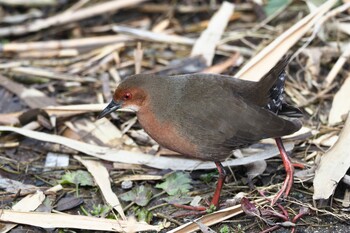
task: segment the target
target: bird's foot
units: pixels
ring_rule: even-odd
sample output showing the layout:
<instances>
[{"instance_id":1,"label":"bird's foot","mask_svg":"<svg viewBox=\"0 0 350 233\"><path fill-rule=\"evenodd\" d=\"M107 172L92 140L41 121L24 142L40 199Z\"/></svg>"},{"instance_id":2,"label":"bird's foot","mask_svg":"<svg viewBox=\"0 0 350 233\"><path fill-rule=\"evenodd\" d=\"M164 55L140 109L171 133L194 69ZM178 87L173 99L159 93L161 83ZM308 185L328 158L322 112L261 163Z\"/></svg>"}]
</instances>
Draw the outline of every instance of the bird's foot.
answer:
<instances>
[{"instance_id":1,"label":"bird's foot","mask_svg":"<svg viewBox=\"0 0 350 233\"><path fill-rule=\"evenodd\" d=\"M178 217L193 216L199 216L211 213L217 210L219 208L212 204L207 207L205 206L193 206L178 204L172 204L177 208L178 208L191 211L184 213L175 214L174 217Z\"/></svg>"},{"instance_id":2,"label":"bird's foot","mask_svg":"<svg viewBox=\"0 0 350 233\"><path fill-rule=\"evenodd\" d=\"M296 215L291 219L287 211L281 204L277 203L275 204L277 208L271 207L273 206L258 207L253 203L246 198L242 198L241 203L243 211L248 215L257 217L264 222L270 227L260 232L260 233L264 233L271 232L280 228L291 229L291 233L294 233L296 230L296 224L299 219L306 215L310 214L310 210L308 208L302 207L297 215ZM260 192L263 197L267 200L271 202L271 200L265 197L265 195L261 192Z\"/></svg>"},{"instance_id":3,"label":"bird's foot","mask_svg":"<svg viewBox=\"0 0 350 233\"><path fill-rule=\"evenodd\" d=\"M286 173L286 177L281 188L271 202L271 205L274 205L283 194L285 199L289 194L293 184L294 169L294 165L293 164L290 160L288 155L283 145L281 138L276 138L276 143L280 153L283 163ZM295 166L300 166L300 164L295 164Z\"/></svg>"},{"instance_id":4,"label":"bird's foot","mask_svg":"<svg viewBox=\"0 0 350 233\"><path fill-rule=\"evenodd\" d=\"M271 202L272 207L278 200L283 195L284 198L288 197L289 194L293 184L293 180L294 168L292 164L289 165L292 165L287 168L289 169L286 169L286 177L283 183L281 188Z\"/></svg>"},{"instance_id":5,"label":"bird's foot","mask_svg":"<svg viewBox=\"0 0 350 233\"><path fill-rule=\"evenodd\" d=\"M286 177L281 188L278 192L274 198L271 203L271 205L274 205L283 194L284 198L286 198L289 194L293 184L294 168L296 167L300 168L304 168L305 166L302 164L296 163L292 163L289 161L290 162L286 165L289 167L285 167L286 173Z\"/></svg>"},{"instance_id":6,"label":"bird's foot","mask_svg":"<svg viewBox=\"0 0 350 233\"><path fill-rule=\"evenodd\" d=\"M180 208L187 210L191 210L191 212L179 215L176 215L176 217L190 216L193 215L202 215L206 214L211 213L219 209L219 203L221 191L226 177L226 173L221 163L219 162L215 162L216 165L219 173L219 177L215 191L211 202L207 203L208 207L202 206L191 206L178 204L174 204L175 207Z\"/></svg>"}]
</instances>

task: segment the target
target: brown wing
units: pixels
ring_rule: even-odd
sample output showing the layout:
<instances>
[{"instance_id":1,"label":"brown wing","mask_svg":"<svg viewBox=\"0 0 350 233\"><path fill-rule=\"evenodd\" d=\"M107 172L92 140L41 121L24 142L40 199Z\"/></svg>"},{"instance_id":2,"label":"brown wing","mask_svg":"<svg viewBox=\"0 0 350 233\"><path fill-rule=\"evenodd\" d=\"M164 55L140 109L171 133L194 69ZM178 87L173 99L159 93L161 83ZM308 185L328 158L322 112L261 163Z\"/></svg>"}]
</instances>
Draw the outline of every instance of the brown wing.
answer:
<instances>
[{"instance_id":1,"label":"brown wing","mask_svg":"<svg viewBox=\"0 0 350 233\"><path fill-rule=\"evenodd\" d=\"M225 159L231 150L237 148L251 144L264 138L277 137L290 134L298 130L302 126L296 121L291 121L281 118L265 109L246 101L240 96L236 95L229 87L220 84L220 82L213 82L208 79L201 82L189 82L187 86L183 91L183 95L177 106L175 106L169 116L177 125L185 138L188 138L192 143L196 144L207 160Z\"/></svg>"}]
</instances>

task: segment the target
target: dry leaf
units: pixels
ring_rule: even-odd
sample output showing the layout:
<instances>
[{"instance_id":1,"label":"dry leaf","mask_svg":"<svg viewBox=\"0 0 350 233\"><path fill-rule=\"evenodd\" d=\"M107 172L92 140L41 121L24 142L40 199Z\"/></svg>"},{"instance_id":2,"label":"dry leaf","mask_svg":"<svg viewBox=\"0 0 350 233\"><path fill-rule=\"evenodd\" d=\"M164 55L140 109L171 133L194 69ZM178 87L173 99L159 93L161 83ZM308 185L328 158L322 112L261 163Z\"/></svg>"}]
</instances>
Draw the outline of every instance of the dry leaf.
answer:
<instances>
[{"instance_id":1,"label":"dry leaf","mask_svg":"<svg viewBox=\"0 0 350 233\"><path fill-rule=\"evenodd\" d=\"M107 170L102 164L102 163L98 161L92 160L83 159L82 157L78 156L74 156L74 158L81 162L88 170L94 178L95 182L99 186L102 193L104 197L108 204L114 208L120 215L123 220L127 220L123 210L118 198L112 190L111 187L110 181L109 174Z\"/></svg>"},{"instance_id":2,"label":"dry leaf","mask_svg":"<svg viewBox=\"0 0 350 233\"><path fill-rule=\"evenodd\" d=\"M343 120L343 116L347 114L350 110L350 82L350 74L334 97L332 104L332 107L329 114L329 118L328 121L329 125L333 125L342 121Z\"/></svg>"},{"instance_id":3,"label":"dry leaf","mask_svg":"<svg viewBox=\"0 0 350 233\"><path fill-rule=\"evenodd\" d=\"M348 44L340 49L343 51L336 63L335 63L330 71L324 81L324 87L326 87L330 86L344 65L348 60L350 56L350 44Z\"/></svg>"},{"instance_id":4,"label":"dry leaf","mask_svg":"<svg viewBox=\"0 0 350 233\"><path fill-rule=\"evenodd\" d=\"M12 205L12 210L19 211L33 211L35 210L41 205L45 198L45 196L42 191L38 191L34 194L32 194L28 195L22 199L13 206ZM1 233L5 233L17 226L17 224L7 223L9 224L4 224L4 225L0 230ZM63 187L61 186L60 186L61 188Z\"/></svg>"},{"instance_id":5,"label":"dry leaf","mask_svg":"<svg viewBox=\"0 0 350 233\"><path fill-rule=\"evenodd\" d=\"M210 226L243 213L242 209L241 204L220 210L211 214L208 214L197 219L192 222L184 224L172 230L168 231L168 233L188 233L193 232L200 229L198 225L194 223L199 221L206 226ZM252 203L261 205L267 203L267 201L262 199L259 199Z\"/></svg>"},{"instance_id":6,"label":"dry leaf","mask_svg":"<svg viewBox=\"0 0 350 233\"><path fill-rule=\"evenodd\" d=\"M301 20L286 31L266 47L246 64L235 76L246 80L257 81L265 74L285 55L287 51L299 41L318 21L324 14L328 12L331 8L338 0L328 0L322 5L313 12L308 15Z\"/></svg>"},{"instance_id":7,"label":"dry leaf","mask_svg":"<svg viewBox=\"0 0 350 233\"><path fill-rule=\"evenodd\" d=\"M221 6L219 10L213 15L210 21L206 30L205 29L195 43L192 49L191 56L202 55L206 62L206 65L209 66L211 65L215 54L215 49L230 19L230 18L234 11L234 4L224 1Z\"/></svg>"},{"instance_id":8,"label":"dry leaf","mask_svg":"<svg viewBox=\"0 0 350 233\"><path fill-rule=\"evenodd\" d=\"M22 183L18 181L9 179L7 178L0 178L0 187L1 189L5 189L6 192L12 193L16 193L20 190L22 194L25 193L29 193L38 190L39 188L33 185L25 184Z\"/></svg>"},{"instance_id":9,"label":"dry leaf","mask_svg":"<svg viewBox=\"0 0 350 233\"><path fill-rule=\"evenodd\" d=\"M186 159L177 157L163 156L156 156L122 150L118 150L111 148L92 145L85 143L60 136L20 128L4 126L0 126L0 131L10 131L18 133L28 137L43 141L61 144L81 152L107 161L127 163L136 164L140 164L155 168L161 169L184 170L215 169L216 167L213 162L208 162L192 159ZM279 152L276 146L271 145L264 150L240 159L229 159L222 163L225 166L236 166L248 164L253 162L267 159L279 155ZM294 144L289 142L284 144L287 151L293 150Z\"/></svg>"},{"instance_id":10,"label":"dry leaf","mask_svg":"<svg viewBox=\"0 0 350 233\"><path fill-rule=\"evenodd\" d=\"M312 140L311 142L314 144L322 146L329 146L329 147L333 146L336 142L338 140L339 136L334 134L334 132L326 134L325 134L317 138Z\"/></svg>"},{"instance_id":11,"label":"dry leaf","mask_svg":"<svg viewBox=\"0 0 350 233\"><path fill-rule=\"evenodd\" d=\"M338 140L333 147L324 154L321 159L319 166L316 170L314 181L314 190L313 199L328 199L334 192L340 180L343 178L350 166L350 128L350 115L349 113L343 129L340 135Z\"/></svg>"},{"instance_id":12,"label":"dry leaf","mask_svg":"<svg viewBox=\"0 0 350 233\"><path fill-rule=\"evenodd\" d=\"M160 230L158 226L154 226L144 223L138 223L133 220L123 221L125 220L115 220L100 218L84 216L76 215L47 213L33 212L24 212L8 210L1 210L0 221L9 222L34 226L45 228L69 228L85 230L103 231L124 232L152 231L158 231Z\"/></svg>"}]
</instances>

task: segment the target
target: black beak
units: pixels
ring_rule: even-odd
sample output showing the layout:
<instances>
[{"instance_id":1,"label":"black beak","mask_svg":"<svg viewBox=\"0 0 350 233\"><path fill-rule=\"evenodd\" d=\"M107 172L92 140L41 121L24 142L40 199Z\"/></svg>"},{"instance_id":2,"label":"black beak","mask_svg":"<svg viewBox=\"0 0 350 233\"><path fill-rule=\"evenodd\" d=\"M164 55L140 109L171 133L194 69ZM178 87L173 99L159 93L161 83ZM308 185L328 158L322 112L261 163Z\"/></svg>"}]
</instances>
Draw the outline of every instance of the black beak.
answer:
<instances>
[{"instance_id":1,"label":"black beak","mask_svg":"<svg viewBox=\"0 0 350 233\"><path fill-rule=\"evenodd\" d=\"M104 117L114 111L120 108L122 104L121 102L115 102L113 99L102 112L98 115L98 119L100 119Z\"/></svg>"}]
</instances>

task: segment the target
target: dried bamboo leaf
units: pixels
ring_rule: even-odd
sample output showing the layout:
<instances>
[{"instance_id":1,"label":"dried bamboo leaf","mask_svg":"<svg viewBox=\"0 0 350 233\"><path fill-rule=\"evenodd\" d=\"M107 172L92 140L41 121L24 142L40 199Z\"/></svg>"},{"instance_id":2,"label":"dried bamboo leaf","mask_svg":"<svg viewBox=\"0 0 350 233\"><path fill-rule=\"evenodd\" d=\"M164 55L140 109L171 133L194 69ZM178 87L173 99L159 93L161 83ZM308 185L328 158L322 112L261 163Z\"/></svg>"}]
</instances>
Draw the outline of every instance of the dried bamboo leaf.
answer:
<instances>
[{"instance_id":1,"label":"dried bamboo leaf","mask_svg":"<svg viewBox=\"0 0 350 233\"><path fill-rule=\"evenodd\" d=\"M17 223L18 224L23 224L45 228L67 228L80 229L102 231L125 232L152 231L158 231L160 230L158 226L153 226L146 223L138 223L134 220L130 219L126 221L122 220L114 220L101 218L91 217L76 215L66 215L50 213L30 212L23 212L17 211L7 210L1 209L0 221Z\"/></svg>"},{"instance_id":2,"label":"dried bamboo leaf","mask_svg":"<svg viewBox=\"0 0 350 233\"><path fill-rule=\"evenodd\" d=\"M299 41L302 36L311 29L324 14L328 12L331 7L338 1L336 0L328 0L316 10L305 17L278 37L247 63L235 76L246 80L257 81L273 67L286 53L295 43Z\"/></svg>"},{"instance_id":3,"label":"dried bamboo leaf","mask_svg":"<svg viewBox=\"0 0 350 233\"><path fill-rule=\"evenodd\" d=\"M66 136L66 132L68 130L68 134L69 136L69 131L73 131L78 139L87 143L92 144L111 147L120 148L126 144L135 147L132 149L138 150L135 144L131 138L121 132L115 125L111 123L108 119L104 118L94 121L84 118L82 118L77 120L64 123L68 128L63 134Z\"/></svg>"},{"instance_id":4,"label":"dried bamboo leaf","mask_svg":"<svg viewBox=\"0 0 350 233\"><path fill-rule=\"evenodd\" d=\"M82 78L78 76L74 76L60 73L51 71L50 70L34 67L15 67L10 69L9 69L11 73L22 75L40 77L51 79L62 80L67 81L86 82L93 82L97 81L95 79L90 77L84 78Z\"/></svg>"},{"instance_id":5,"label":"dried bamboo leaf","mask_svg":"<svg viewBox=\"0 0 350 233\"><path fill-rule=\"evenodd\" d=\"M92 47L92 48L106 45L116 43L122 43L126 41L131 41L132 38L122 35L115 35L111 36L103 36L80 38L76 39L58 40L45 41L25 42L20 43L18 42L14 42L5 44L4 43L0 49L1 52L16 52L18 53L28 51L43 51L65 49L79 49L88 47Z\"/></svg>"},{"instance_id":6,"label":"dried bamboo leaf","mask_svg":"<svg viewBox=\"0 0 350 233\"><path fill-rule=\"evenodd\" d=\"M33 211L44 201L45 197L44 193L42 191L38 191L34 194L27 195L26 197L25 197L20 201L13 206L12 209L16 211Z\"/></svg>"},{"instance_id":7,"label":"dried bamboo leaf","mask_svg":"<svg viewBox=\"0 0 350 233\"><path fill-rule=\"evenodd\" d=\"M199 221L206 226L210 226L243 213L243 211L241 205L239 204L240 205L235 205L235 206L220 210L211 214L206 215L189 223L187 223L176 228L170 231L167 232L169 233L188 233L196 231L200 229L197 223L195 222ZM254 201L254 203L261 205L266 203L268 201L261 199Z\"/></svg>"},{"instance_id":8,"label":"dried bamboo leaf","mask_svg":"<svg viewBox=\"0 0 350 233\"><path fill-rule=\"evenodd\" d=\"M125 175L121 177L114 181L114 183L118 183L124 181L137 181L150 180L154 181L155 180L159 180L163 179L163 176L159 175L154 175L140 174L136 174L134 175Z\"/></svg>"},{"instance_id":9,"label":"dried bamboo leaf","mask_svg":"<svg viewBox=\"0 0 350 233\"><path fill-rule=\"evenodd\" d=\"M350 110L350 82L350 74L339 90L335 95L333 100L331 109L329 115L328 123L329 125L333 125L342 121L343 119L342 117L347 114Z\"/></svg>"},{"instance_id":10,"label":"dried bamboo leaf","mask_svg":"<svg viewBox=\"0 0 350 233\"><path fill-rule=\"evenodd\" d=\"M328 199L334 192L340 180L343 178L350 166L350 128L350 115L349 113L343 129L340 135L338 140L333 147L324 154L321 159L319 166L317 167L313 184L314 184L314 190L313 199Z\"/></svg>"},{"instance_id":11,"label":"dried bamboo leaf","mask_svg":"<svg viewBox=\"0 0 350 233\"><path fill-rule=\"evenodd\" d=\"M29 7L36 7L51 6L55 5L58 3L57 0L33 0L29 1L25 0L0 0L0 4L2 4L12 6L19 6L24 7L22 6Z\"/></svg>"},{"instance_id":12,"label":"dried bamboo leaf","mask_svg":"<svg viewBox=\"0 0 350 233\"><path fill-rule=\"evenodd\" d=\"M133 28L124 26L113 26L113 31L120 33L125 33L133 36L139 39L154 41L158 42L171 43L187 44L188 45L194 44L195 40L194 39L182 36L174 35L170 35L163 33L158 33L142 29Z\"/></svg>"},{"instance_id":13,"label":"dried bamboo leaf","mask_svg":"<svg viewBox=\"0 0 350 233\"><path fill-rule=\"evenodd\" d=\"M136 164L140 164L155 168L161 169L184 170L214 169L216 165L212 162L206 162L201 160L178 158L180 157L160 156L155 156L147 154L133 152L98 146L85 143L60 136L56 135L51 135L46 133L38 132L21 128L2 126L0 126L0 131L10 131L18 133L28 137L43 141L61 144L81 152L107 161L127 163ZM229 159L222 164L225 166L239 166L266 159L279 155L279 151L275 146L271 146L270 148L250 156L239 159ZM294 143L285 143L286 150L289 151L294 147Z\"/></svg>"},{"instance_id":14,"label":"dried bamboo leaf","mask_svg":"<svg viewBox=\"0 0 350 233\"><path fill-rule=\"evenodd\" d=\"M334 65L331 70L327 76L324 81L324 86L327 87L331 85L333 81L337 76L341 69L344 65L349 59L350 55L350 44L349 44L342 48L343 52L337 61Z\"/></svg>"},{"instance_id":15,"label":"dried bamboo leaf","mask_svg":"<svg viewBox=\"0 0 350 233\"><path fill-rule=\"evenodd\" d=\"M350 35L350 23L345 23L337 22L335 26L340 30L349 35Z\"/></svg>"},{"instance_id":16,"label":"dried bamboo leaf","mask_svg":"<svg viewBox=\"0 0 350 233\"><path fill-rule=\"evenodd\" d=\"M43 192L41 191L37 191L36 193L27 195L27 196L22 199L14 205L13 204L12 210L19 211L33 211L39 207L39 205L41 205L45 198L45 196ZM5 233L17 226L17 224L7 223L8 224L4 224L4 225L0 230L1 233Z\"/></svg>"},{"instance_id":17,"label":"dried bamboo leaf","mask_svg":"<svg viewBox=\"0 0 350 233\"><path fill-rule=\"evenodd\" d=\"M54 26L57 26L78 21L95 16L104 14L105 13L118 10L126 7L136 5L147 0L131 0L127 1L123 0L113 0L98 4L74 11L70 11L61 13L51 17L44 19L39 19L35 21L28 24L22 25L18 25L10 27L4 27L0 28L0 37L4 37L12 35L23 35L31 32L35 32L44 29Z\"/></svg>"},{"instance_id":18,"label":"dried bamboo leaf","mask_svg":"<svg viewBox=\"0 0 350 233\"><path fill-rule=\"evenodd\" d=\"M0 188L5 190L6 192L11 193L16 193L19 191L21 191L22 195L25 193L29 193L39 189L38 187L33 185L27 184L25 184L19 181L14 180L0 176Z\"/></svg>"},{"instance_id":19,"label":"dried bamboo leaf","mask_svg":"<svg viewBox=\"0 0 350 233\"><path fill-rule=\"evenodd\" d=\"M1 75L0 76L0 85L4 87L10 91L11 92L15 94L20 98L31 108L41 108L54 105L57 105L55 100L47 96L42 92L38 90L31 88L27 88L22 85L15 82Z\"/></svg>"},{"instance_id":20,"label":"dried bamboo leaf","mask_svg":"<svg viewBox=\"0 0 350 233\"><path fill-rule=\"evenodd\" d=\"M119 213L123 220L127 220L123 210L118 198L112 190L111 187L109 174L107 170L103 165L103 164L98 161L88 160L83 158L79 156L74 156L74 158L81 162L88 170L94 178L95 182L99 186L102 193L104 197L108 204L112 207Z\"/></svg>"},{"instance_id":21,"label":"dried bamboo leaf","mask_svg":"<svg viewBox=\"0 0 350 233\"><path fill-rule=\"evenodd\" d=\"M206 62L207 66L210 66L214 57L215 51L217 44L220 40L223 33L228 23L230 18L234 11L234 4L224 1L219 10L213 15L206 30L205 29L195 43L192 49L191 56L195 56L202 55Z\"/></svg>"}]
</instances>

